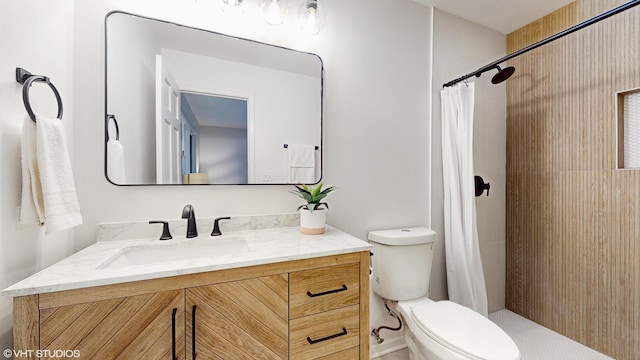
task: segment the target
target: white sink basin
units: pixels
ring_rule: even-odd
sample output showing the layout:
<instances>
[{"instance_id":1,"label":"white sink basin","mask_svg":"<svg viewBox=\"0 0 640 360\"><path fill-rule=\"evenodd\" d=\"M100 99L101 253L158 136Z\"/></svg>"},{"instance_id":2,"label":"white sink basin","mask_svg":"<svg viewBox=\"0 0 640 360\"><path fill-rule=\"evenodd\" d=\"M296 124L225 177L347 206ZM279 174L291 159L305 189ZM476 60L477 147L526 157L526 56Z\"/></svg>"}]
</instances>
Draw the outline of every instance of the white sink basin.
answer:
<instances>
[{"instance_id":1,"label":"white sink basin","mask_svg":"<svg viewBox=\"0 0 640 360\"><path fill-rule=\"evenodd\" d=\"M114 256L98 266L98 269L112 268L120 268L134 266L155 264L165 262L172 262L184 260L209 259L227 257L247 251L248 247L245 240L215 240L194 240L177 243L162 244L143 246L132 246L123 249Z\"/></svg>"}]
</instances>

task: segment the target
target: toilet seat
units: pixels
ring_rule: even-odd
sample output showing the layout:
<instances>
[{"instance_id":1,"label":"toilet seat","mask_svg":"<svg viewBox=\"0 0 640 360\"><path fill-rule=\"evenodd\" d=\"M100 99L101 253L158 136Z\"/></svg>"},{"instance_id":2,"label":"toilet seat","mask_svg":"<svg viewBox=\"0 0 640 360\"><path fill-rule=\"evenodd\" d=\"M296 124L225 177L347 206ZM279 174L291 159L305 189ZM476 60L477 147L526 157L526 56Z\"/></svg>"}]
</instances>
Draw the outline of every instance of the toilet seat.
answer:
<instances>
[{"instance_id":1,"label":"toilet seat","mask_svg":"<svg viewBox=\"0 0 640 360\"><path fill-rule=\"evenodd\" d=\"M488 319L470 309L450 301L437 301L417 304L411 307L411 317L422 332L444 347L469 359L478 360L516 360L520 358L520 354L516 345L504 331Z\"/></svg>"}]
</instances>

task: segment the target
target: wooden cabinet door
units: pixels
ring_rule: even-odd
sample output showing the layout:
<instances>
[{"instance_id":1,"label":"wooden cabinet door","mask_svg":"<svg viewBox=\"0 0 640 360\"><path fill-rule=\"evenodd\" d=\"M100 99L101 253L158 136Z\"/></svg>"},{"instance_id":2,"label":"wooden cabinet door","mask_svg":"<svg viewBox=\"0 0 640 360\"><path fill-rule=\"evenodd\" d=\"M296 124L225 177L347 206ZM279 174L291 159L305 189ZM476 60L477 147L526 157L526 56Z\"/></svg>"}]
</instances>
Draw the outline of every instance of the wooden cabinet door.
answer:
<instances>
[{"instance_id":1,"label":"wooden cabinet door","mask_svg":"<svg viewBox=\"0 0 640 360\"><path fill-rule=\"evenodd\" d=\"M185 343L184 330L184 290L175 290L148 294L59 307L40 310L40 348L51 356L42 359L61 357L54 350L78 350L80 359L161 359L174 360L172 355L175 351L175 359L184 359L184 347Z\"/></svg>"},{"instance_id":2,"label":"wooden cabinet door","mask_svg":"<svg viewBox=\"0 0 640 360\"><path fill-rule=\"evenodd\" d=\"M276 275L186 289L187 317L187 359L254 360L258 359L279 360L288 358L288 274Z\"/></svg>"}]
</instances>

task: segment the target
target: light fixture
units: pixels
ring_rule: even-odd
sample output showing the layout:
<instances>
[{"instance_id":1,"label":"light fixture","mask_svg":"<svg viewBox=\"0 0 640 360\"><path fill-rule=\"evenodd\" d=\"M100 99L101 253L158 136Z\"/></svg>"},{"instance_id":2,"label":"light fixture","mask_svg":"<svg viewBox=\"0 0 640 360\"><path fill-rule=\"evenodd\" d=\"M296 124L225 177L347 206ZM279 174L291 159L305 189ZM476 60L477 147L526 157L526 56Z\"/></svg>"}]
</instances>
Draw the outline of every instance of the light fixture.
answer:
<instances>
[{"instance_id":1,"label":"light fixture","mask_svg":"<svg viewBox=\"0 0 640 360\"><path fill-rule=\"evenodd\" d=\"M260 0L260 4L262 8L263 13L263 17L266 22L272 25L281 25L284 21L284 17L287 13L288 9L288 5L287 0Z\"/></svg>"},{"instance_id":2,"label":"light fixture","mask_svg":"<svg viewBox=\"0 0 640 360\"><path fill-rule=\"evenodd\" d=\"M304 32L313 35L318 34L324 25L325 19L324 7L319 5L318 0L305 0L301 5L298 11L298 19Z\"/></svg>"},{"instance_id":3,"label":"light fixture","mask_svg":"<svg viewBox=\"0 0 640 360\"><path fill-rule=\"evenodd\" d=\"M240 13L244 13L244 6L246 2L246 0L221 0L221 7L224 12Z\"/></svg>"}]
</instances>

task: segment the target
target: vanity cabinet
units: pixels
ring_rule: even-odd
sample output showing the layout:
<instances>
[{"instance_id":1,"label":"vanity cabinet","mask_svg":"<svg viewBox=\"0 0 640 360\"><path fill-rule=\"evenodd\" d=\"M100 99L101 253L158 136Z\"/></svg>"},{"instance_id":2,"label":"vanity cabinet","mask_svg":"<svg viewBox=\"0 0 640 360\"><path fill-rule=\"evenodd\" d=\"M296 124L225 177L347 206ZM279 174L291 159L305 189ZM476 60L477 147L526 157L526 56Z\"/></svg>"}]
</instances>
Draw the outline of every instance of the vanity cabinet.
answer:
<instances>
[{"instance_id":1,"label":"vanity cabinet","mask_svg":"<svg viewBox=\"0 0 640 360\"><path fill-rule=\"evenodd\" d=\"M14 298L14 349L19 350L49 349L79 351L80 359L223 359L305 359L334 360L369 359L369 251L236 268L154 279L23 296Z\"/></svg>"},{"instance_id":2,"label":"vanity cabinet","mask_svg":"<svg viewBox=\"0 0 640 360\"><path fill-rule=\"evenodd\" d=\"M186 290L187 313L187 359L268 359L279 360L288 358L288 273L192 288Z\"/></svg>"},{"instance_id":3,"label":"vanity cabinet","mask_svg":"<svg viewBox=\"0 0 640 360\"><path fill-rule=\"evenodd\" d=\"M143 359L185 359L178 354L184 354L184 291L174 290L127 297L117 297L112 299L43 309L39 311L40 349L44 350L42 359L54 359L62 357L56 351L77 351L83 359L99 358L104 359L132 358Z\"/></svg>"}]
</instances>

